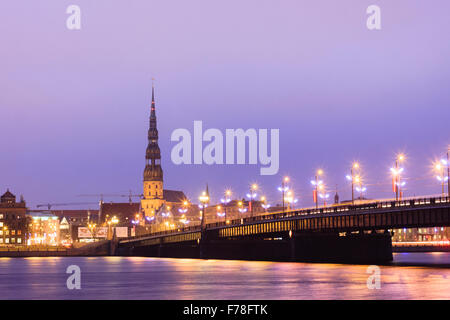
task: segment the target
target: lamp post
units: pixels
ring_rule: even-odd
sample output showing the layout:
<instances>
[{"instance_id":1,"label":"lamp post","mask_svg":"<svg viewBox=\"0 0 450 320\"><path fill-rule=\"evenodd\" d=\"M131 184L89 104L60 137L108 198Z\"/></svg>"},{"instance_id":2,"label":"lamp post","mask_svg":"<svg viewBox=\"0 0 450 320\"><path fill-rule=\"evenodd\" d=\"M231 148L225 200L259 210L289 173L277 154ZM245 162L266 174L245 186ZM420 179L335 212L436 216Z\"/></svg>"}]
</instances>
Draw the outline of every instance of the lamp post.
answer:
<instances>
[{"instance_id":1,"label":"lamp post","mask_svg":"<svg viewBox=\"0 0 450 320\"><path fill-rule=\"evenodd\" d=\"M94 241L95 241L96 234L95 230L96 232L96 224L91 223L87 225L89 226L88 227L91 233L91 235Z\"/></svg>"},{"instance_id":2,"label":"lamp post","mask_svg":"<svg viewBox=\"0 0 450 320\"><path fill-rule=\"evenodd\" d=\"M189 204L187 200L185 202L184 200L182 207L178 209L179 213L184 214L188 211L188 204Z\"/></svg>"},{"instance_id":3,"label":"lamp post","mask_svg":"<svg viewBox=\"0 0 450 320\"><path fill-rule=\"evenodd\" d=\"M224 221L226 221L226 213L224 212L222 212L222 207L223 206L219 205L215 208L217 208L217 216L220 218L224 218ZM224 207L223 209L225 209Z\"/></svg>"},{"instance_id":4,"label":"lamp post","mask_svg":"<svg viewBox=\"0 0 450 320\"><path fill-rule=\"evenodd\" d=\"M111 221L107 221L108 228L107 237L109 241L112 237L111 232Z\"/></svg>"},{"instance_id":5,"label":"lamp post","mask_svg":"<svg viewBox=\"0 0 450 320\"><path fill-rule=\"evenodd\" d=\"M317 186L318 197L320 197L324 202L324 207L326 206L326 202L330 195L327 193L326 192L325 184L321 183ZM317 201L318 203L318 198Z\"/></svg>"},{"instance_id":6,"label":"lamp post","mask_svg":"<svg viewBox=\"0 0 450 320\"><path fill-rule=\"evenodd\" d=\"M238 203L238 210L241 214L247 212L247 208L244 208L243 203L244 202L240 201Z\"/></svg>"},{"instance_id":7,"label":"lamp post","mask_svg":"<svg viewBox=\"0 0 450 320\"><path fill-rule=\"evenodd\" d=\"M323 198L324 204L324 208L327 204L326 202L327 200L330 196L328 193L322 193L319 195L322 200Z\"/></svg>"},{"instance_id":8,"label":"lamp post","mask_svg":"<svg viewBox=\"0 0 450 320\"><path fill-rule=\"evenodd\" d=\"M256 190L258 189L258 185L256 184L252 184L250 188L250 193L246 195L249 199L250 216L252 217L254 212L253 199L257 197Z\"/></svg>"},{"instance_id":9,"label":"lamp post","mask_svg":"<svg viewBox=\"0 0 450 320\"><path fill-rule=\"evenodd\" d=\"M362 200L363 200L363 193L368 189L365 187L363 187L362 182L362 180L360 176L358 176L354 179L357 180L354 182L358 183L358 187L357 185L356 189L359 193L359 199Z\"/></svg>"},{"instance_id":10,"label":"lamp post","mask_svg":"<svg viewBox=\"0 0 450 320\"><path fill-rule=\"evenodd\" d=\"M261 205L265 210L266 213L270 207L270 204L267 204L267 200L265 196L261 196L261 200L262 204Z\"/></svg>"},{"instance_id":11,"label":"lamp post","mask_svg":"<svg viewBox=\"0 0 450 320\"><path fill-rule=\"evenodd\" d=\"M201 203L200 207L202 216L201 217L201 229L203 230L205 225L206 217L206 210L207 204L208 204L210 199L206 192L204 191L199 198L199 199Z\"/></svg>"},{"instance_id":12,"label":"lamp post","mask_svg":"<svg viewBox=\"0 0 450 320\"><path fill-rule=\"evenodd\" d=\"M437 162L434 167L438 175L436 176L437 180L441 182L442 190L442 197L445 197L445 181L446 183L449 179L449 177L445 175L445 166L443 165L447 165L447 162L443 159L441 159L441 162Z\"/></svg>"},{"instance_id":13,"label":"lamp post","mask_svg":"<svg viewBox=\"0 0 450 320\"><path fill-rule=\"evenodd\" d=\"M290 210L292 210L295 203L297 203L298 199L295 199L294 195L291 189L287 193L285 200L288 204L289 211Z\"/></svg>"},{"instance_id":14,"label":"lamp post","mask_svg":"<svg viewBox=\"0 0 450 320\"><path fill-rule=\"evenodd\" d=\"M352 204L354 204L354 201L355 177L356 172L360 169L360 167L359 163L355 162L352 164L351 171L351 175L348 175L346 176L347 180L351 181L351 186L352 200Z\"/></svg>"},{"instance_id":15,"label":"lamp post","mask_svg":"<svg viewBox=\"0 0 450 320\"><path fill-rule=\"evenodd\" d=\"M287 176L283 178L281 187L278 188L278 190L282 192L282 210L284 214L285 208L285 194L289 189L289 187L287 185L290 179Z\"/></svg>"},{"instance_id":16,"label":"lamp post","mask_svg":"<svg viewBox=\"0 0 450 320\"><path fill-rule=\"evenodd\" d=\"M323 184L323 181L319 180L320 176L323 175L323 170L320 169L316 171L315 179L311 181L311 183L315 188L313 192L313 199L315 203L316 207L317 210L318 208L318 202L319 186Z\"/></svg>"},{"instance_id":17,"label":"lamp post","mask_svg":"<svg viewBox=\"0 0 450 320\"><path fill-rule=\"evenodd\" d=\"M391 169L391 171L393 175L393 187L395 194L396 198L396 202L402 199L402 194L401 187L405 185L405 183L401 181L401 174L404 170L404 168L400 167L400 163L404 161L405 160L405 156L403 154L399 154L396 158L395 162L395 166Z\"/></svg>"},{"instance_id":18,"label":"lamp post","mask_svg":"<svg viewBox=\"0 0 450 320\"><path fill-rule=\"evenodd\" d=\"M225 222L227 219L227 204L231 201L231 197L232 193L231 190L227 189L224 194L224 198L221 199L222 204L223 202L224 208L224 214Z\"/></svg>"},{"instance_id":19,"label":"lamp post","mask_svg":"<svg viewBox=\"0 0 450 320\"><path fill-rule=\"evenodd\" d=\"M447 180L448 184L447 187L447 191L448 201L450 201L450 155L449 157L450 150L450 146L449 144L447 151Z\"/></svg>"},{"instance_id":20,"label":"lamp post","mask_svg":"<svg viewBox=\"0 0 450 320\"><path fill-rule=\"evenodd\" d=\"M119 222L119 219L115 216L113 216L110 221L109 225L111 225L112 223L113 227L114 229ZM112 228L111 230L111 238L113 238L114 233Z\"/></svg>"}]
</instances>

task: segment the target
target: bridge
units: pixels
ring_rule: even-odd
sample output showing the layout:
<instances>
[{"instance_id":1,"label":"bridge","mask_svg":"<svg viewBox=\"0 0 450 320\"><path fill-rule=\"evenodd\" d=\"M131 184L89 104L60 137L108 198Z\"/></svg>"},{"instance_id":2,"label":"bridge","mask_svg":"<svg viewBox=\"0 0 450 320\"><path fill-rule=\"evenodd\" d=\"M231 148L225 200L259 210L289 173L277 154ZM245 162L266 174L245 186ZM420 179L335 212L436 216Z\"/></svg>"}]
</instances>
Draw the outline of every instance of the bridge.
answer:
<instances>
[{"instance_id":1,"label":"bridge","mask_svg":"<svg viewBox=\"0 0 450 320\"><path fill-rule=\"evenodd\" d=\"M426 198L414 198L397 201L376 201L354 205L348 204L288 211L233 220L228 222L207 223L204 227L198 226L154 233L120 240L115 247L115 255L138 255L158 257L171 257L291 261L309 261L367 263L387 262L392 260L392 245L391 238L393 229L450 226L450 197L428 197Z\"/></svg>"}]
</instances>

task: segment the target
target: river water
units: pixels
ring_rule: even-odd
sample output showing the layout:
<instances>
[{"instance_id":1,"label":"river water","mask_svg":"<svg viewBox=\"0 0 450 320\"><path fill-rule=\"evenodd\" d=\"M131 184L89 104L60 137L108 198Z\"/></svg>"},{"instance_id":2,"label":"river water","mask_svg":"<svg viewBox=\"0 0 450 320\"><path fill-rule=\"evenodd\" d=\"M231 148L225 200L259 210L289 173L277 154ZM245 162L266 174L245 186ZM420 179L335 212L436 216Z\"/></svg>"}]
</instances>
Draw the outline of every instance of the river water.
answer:
<instances>
[{"instance_id":1,"label":"river water","mask_svg":"<svg viewBox=\"0 0 450 320\"><path fill-rule=\"evenodd\" d=\"M92 257L0 258L0 299L218 299L222 300L235 299L450 299L450 253L395 253L394 258L395 264L411 264L417 266L380 266L381 274L381 288L369 290L367 286L368 273L366 265L319 264L301 263L178 259L145 258L141 257ZM69 265L78 265L81 271L81 290L69 290L65 283L70 274L65 274Z\"/></svg>"}]
</instances>

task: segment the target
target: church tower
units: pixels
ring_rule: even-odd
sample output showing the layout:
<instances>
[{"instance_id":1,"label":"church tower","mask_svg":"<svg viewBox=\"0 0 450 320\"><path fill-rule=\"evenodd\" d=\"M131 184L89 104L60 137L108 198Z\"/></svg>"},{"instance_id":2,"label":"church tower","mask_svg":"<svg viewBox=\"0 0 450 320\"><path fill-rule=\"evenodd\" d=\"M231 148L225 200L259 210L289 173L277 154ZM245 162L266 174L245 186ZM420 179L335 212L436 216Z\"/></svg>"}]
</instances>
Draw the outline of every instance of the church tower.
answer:
<instances>
[{"instance_id":1,"label":"church tower","mask_svg":"<svg viewBox=\"0 0 450 320\"><path fill-rule=\"evenodd\" d=\"M156 115L154 93L154 86L152 83L152 96L150 120L148 134L148 145L146 151L146 165L144 170L143 189L143 198L141 201L141 206L145 216L150 217L154 216L155 214L164 203L163 184L163 172L161 166L161 154L158 142L158 135Z\"/></svg>"}]
</instances>

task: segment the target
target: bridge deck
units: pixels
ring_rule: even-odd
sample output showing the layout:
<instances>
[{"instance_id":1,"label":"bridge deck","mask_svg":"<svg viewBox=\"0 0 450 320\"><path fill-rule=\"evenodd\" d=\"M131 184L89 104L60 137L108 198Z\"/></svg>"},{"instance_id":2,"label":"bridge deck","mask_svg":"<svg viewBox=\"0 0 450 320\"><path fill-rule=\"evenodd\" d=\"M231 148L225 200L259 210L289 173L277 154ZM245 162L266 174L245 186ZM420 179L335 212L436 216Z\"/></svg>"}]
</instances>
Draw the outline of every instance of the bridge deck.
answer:
<instances>
[{"instance_id":1,"label":"bridge deck","mask_svg":"<svg viewBox=\"0 0 450 320\"><path fill-rule=\"evenodd\" d=\"M418 198L399 201L372 202L359 205L340 205L315 209L303 209L257 216L233 220L229 223L222 222L212 223L205 226L205 230L217 230L219 237L228 237L249 236L259 234L270 234L289 231L324 232L332 231L337 232L347 232L369 230L383 230L403 228L413 228L443 226L450 226L450 202L448 197L436 197L432 198ZM201 238L201 226L196 226L176 230L161 232L129 238L120 241L121 244L131 244L139 242L139 245L148 245L163 242L177 242L197 240Z\"/></svg>"}]
</instances>

